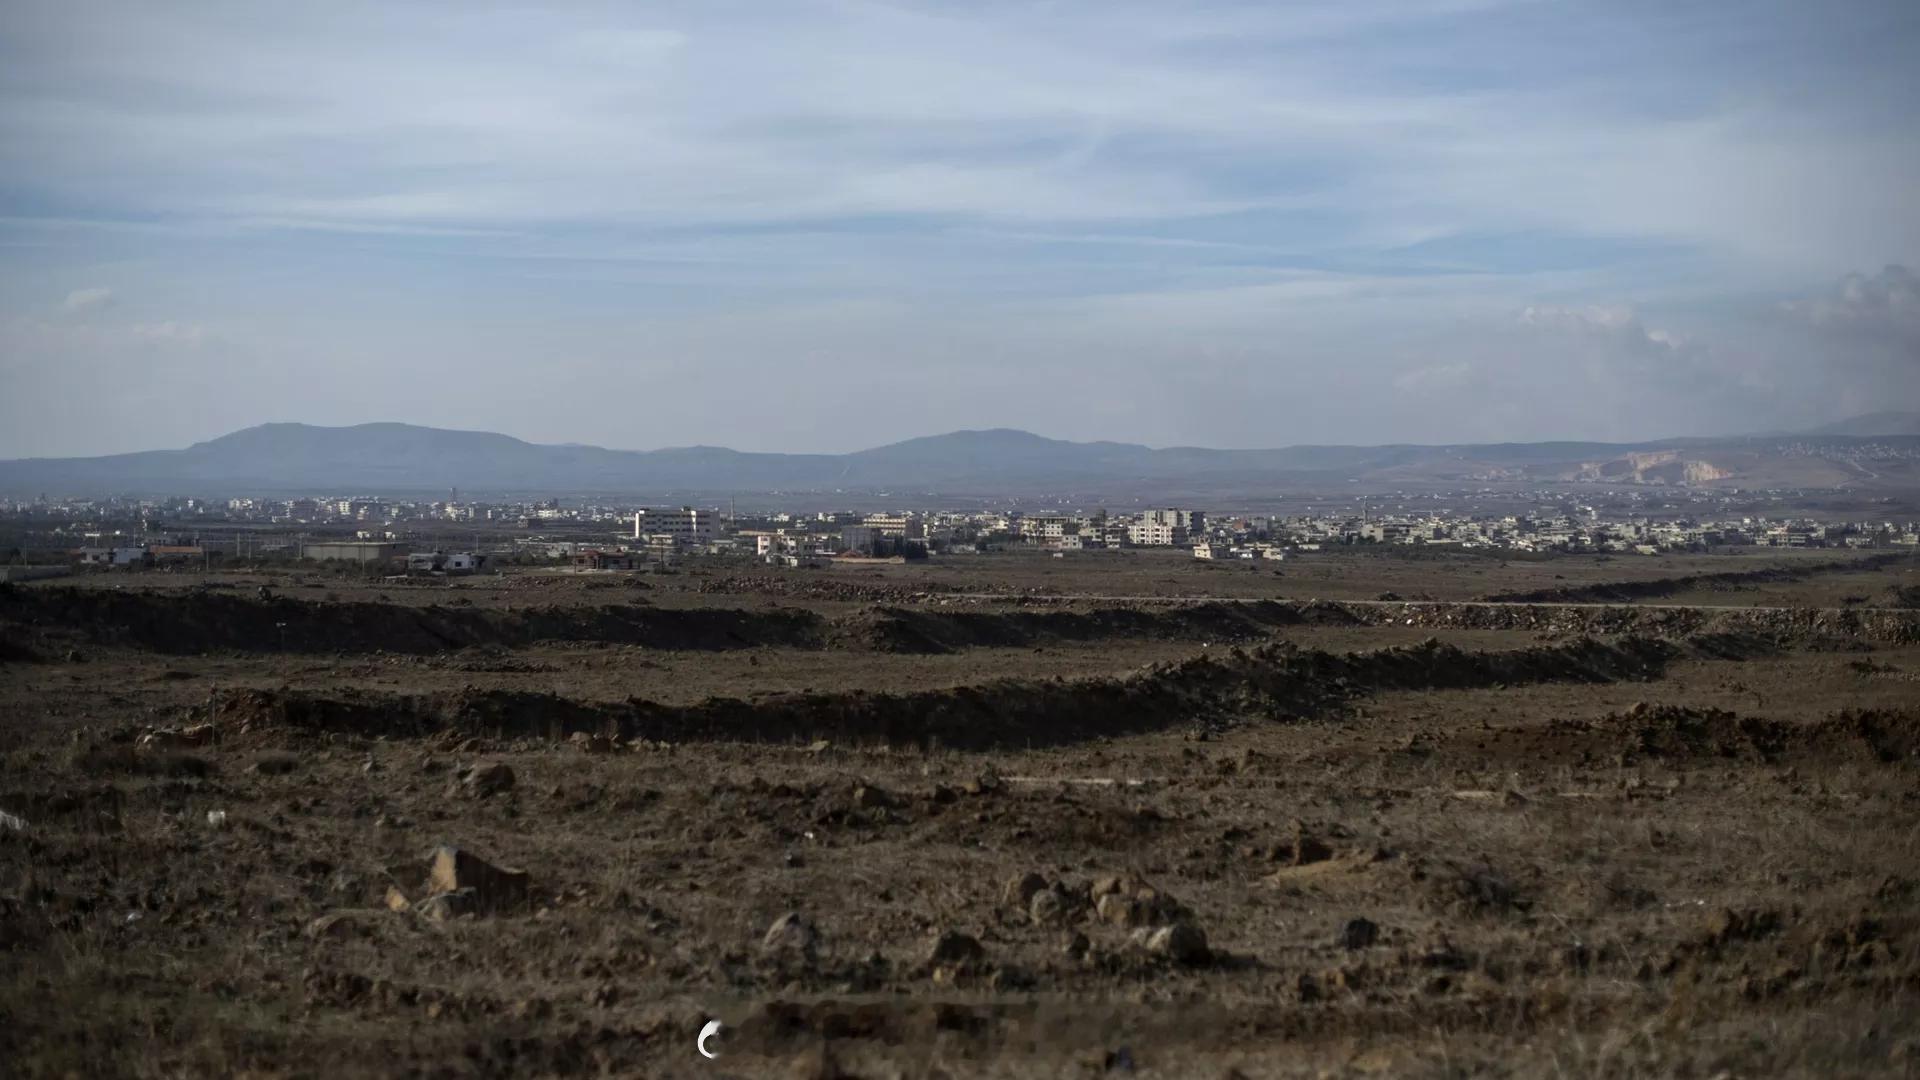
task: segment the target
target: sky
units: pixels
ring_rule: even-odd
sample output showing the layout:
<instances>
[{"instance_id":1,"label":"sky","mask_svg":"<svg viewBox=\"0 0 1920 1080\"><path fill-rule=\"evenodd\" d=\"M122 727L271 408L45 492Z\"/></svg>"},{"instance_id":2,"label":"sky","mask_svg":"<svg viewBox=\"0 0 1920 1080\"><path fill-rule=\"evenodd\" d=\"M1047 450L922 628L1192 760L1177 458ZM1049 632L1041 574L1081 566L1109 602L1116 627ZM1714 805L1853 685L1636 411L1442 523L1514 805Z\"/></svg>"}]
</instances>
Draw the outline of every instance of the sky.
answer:
<instances>
[{"instance_id":1,"label":"sky","mask_svg":"<svg viewBox=\"0 0 1920 1080\"><path fill-rule=\"evenodd\" d=\"M1604 0L811 2L312 4L11 0L0 8L0 457L85 455L182 446L259 423L399 421L634 449L697 444L832 453L961 428L1017 427L1060 438L1209 446L1651 438L1787 430L1920 403L1920 12L1913 0Z\"/></svg>"}]
</instances>

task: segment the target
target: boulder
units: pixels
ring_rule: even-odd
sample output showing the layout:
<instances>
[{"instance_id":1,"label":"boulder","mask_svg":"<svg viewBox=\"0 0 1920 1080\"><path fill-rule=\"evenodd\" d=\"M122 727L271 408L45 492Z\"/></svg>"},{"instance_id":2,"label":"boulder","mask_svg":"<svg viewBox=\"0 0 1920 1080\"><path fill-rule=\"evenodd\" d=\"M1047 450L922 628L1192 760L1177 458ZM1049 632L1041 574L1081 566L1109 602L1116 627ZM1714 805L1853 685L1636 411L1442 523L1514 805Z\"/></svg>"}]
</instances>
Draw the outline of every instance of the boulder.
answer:
<instances>
[{"instance_id":1,"label":"boulder","mask_svg":"<svg viewBox=\"0 0 1920 1080\"><path fill-rule=\"evenodd\" d=\"M1111 876L1095 880L1089 890L1089 897L1093 902L1096 914L1101 921L1120 927L1139 927L1169 925L1186 915L1186 909L1170 895L1139 879L1128 876Z\"/></svg>"},{"instance_id":2,"label":"boulder","mask_svg":"<svg viewBox=\"0 0 1920 1080\"><path fill-rule=\"evenodd\" d=\"M476 913L489 914L524 909L529 903L530 881L527 872L495 866L467 851L451 846L442 846L434 851L430 864L428 887L432 892L443 894L470 890Z\"/></svg>"},{"instance_id":3,"label":"boulder","mask_svg":"<svg viewBox=\"0 0 1920 1080\"><path fill-rule=\"evenodd\" d=\"M775 920L763 937L761 947L763 954L797 954L810 955L817 947L819 935L815 927L798 912L790 912Z\"/></svg>"},{"instance_id":4,"label":"boulder","mask_svg":"<svg viewBox=\"0 0 1920 1080\"><path fill-rule=\"evenodd\" d=\"M983 773L964 782L961 789L966 794L976 796L995 793L1003 787L1002 780L994 773Z\"/></svg>"},{"instance_id":5,"label":"boulder","mask_svg":"<svg viewBox=\"0 0 1920 1080\"><path fill-rule=\"evenodd\" d=\"M958 931L948 930L935 937L928 947L927 963L931 965L961 968L969 967L984 961L985 949L975 937Z\"/></svg>"},{"instance_id":6,"label":"boulder","mask_svg":"<svg viewBox=\"0 0 1920 1080\"><path fill-rule=\"evenodd\" d=\"M256 759L249 767L248 771L264 776L277 776L290 774L300 766L299 759L289 754L265 754Z\"/></svg>"},{"instance_id":7,"label":"boulder","mask_svg":"<svg viewBox=\"0 0 1920 1080\"><path fill-rule=\"evenodd\" d=\"M1041 926L1060 926L1072 921L1079 908L1073 896L1057 885L1053 885L1035 892L1029 902L1028 911L1031 922Z\"/></svg>"},{"instance_id":8,"label":"boulder","mask_svg":"<svg viewBox=\"0 0 1920 1080\"><path fill-rule=\"evenodd\" d=\"M421 916L431 921L442 922L461 917L481 914L481 908L475 889L465 888L457 890L438 893L421 902L417 909Z\"/></svg>"},{"instance_id":9,"label":"boulder","mask_svg":"<svg viewBox=\"0 0 1920 1080\"><path fill-rule=\"evenodd\" d=\"M1310 834L1304 822L1296 820L1293 824L1293 838L1290 852L1292 865L1299 866L1315 863L1331 858L1333 853L1330 847Z\"/></svg>"},{"instance_id":10,"label":"boulder","mask_svg":"<svg viewBox=\"0 0 1920 1080\"><path fill-rule=\"evenodd\" d=\"M1029 909L1034 895L1048 888L1048 881L1038 873L1031 871L1008 881L1004 891L1004 903L1024 909Z\"/></svg>"},{"instance_id":11,"label":"boulder","mask_svg":"<svg viewBox=\"0 0 1920 1080\"><path fill-rule=\"evenodd\" d=\"M1339 936L1339 945L1348 950L1356 950L1368 948L1378 940L1379 926L1364 917L1356 917L1348 921L1343 927Z\"/></svg>"},{"instance_id":12,"label":"boulder","mask_svg":"<svg viewBox=\"0 0 1920 1080\"><path fill-rule=\"evenodd\" d=\"M458 777L459 792L469 797L484 798L511 790L515 786L516 777L511 767L503 763L493 763L464 770Z\"/></svg>"},{"instance_id":13,"label":"boulder","mask_svg":"<svg viewBox=\"0 0 1920 1080\"><path fill-rule=\"evenodd\" d=\"M898 806L898 800L889 792L875 785L862 783L854 789L852 801L855 807L862 809L886 809Z\"/></svg>"},{"instance_id":14,"label":"boulder","mask_svg":"<svg viewBox=\"0 0 1920 1080\"><path fill-rule=\"evenodd\" d=\"M608 736L583 732L575 732L570 736L569 741L573 747L582 752L592 754L602 754L611 753L615 748L615 742Z\"/></svg>"},{"instance_id":15,"label":"boulder","mask_svg":"<svg viewBox=\"0 0 1920 1080\"><path fill-rule=\"evenodd\" d=\"M1162 956L1181 966L1198 966L1206 964L1212 956L1205 933L1199 927L1187 922L1181 922L1154 930L1147 937L1145 944L1148 952L1158 956Z\"/></svg>"}]
</instances>

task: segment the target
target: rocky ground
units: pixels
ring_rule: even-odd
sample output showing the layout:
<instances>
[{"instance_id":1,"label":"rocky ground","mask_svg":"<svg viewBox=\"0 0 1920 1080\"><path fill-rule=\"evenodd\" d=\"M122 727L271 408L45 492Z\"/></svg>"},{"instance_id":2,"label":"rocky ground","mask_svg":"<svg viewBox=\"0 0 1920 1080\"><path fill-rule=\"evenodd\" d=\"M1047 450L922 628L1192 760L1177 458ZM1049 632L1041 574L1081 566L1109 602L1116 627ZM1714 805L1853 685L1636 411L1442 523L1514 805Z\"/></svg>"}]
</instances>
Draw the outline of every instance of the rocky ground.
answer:
<instances>
[{"instance_id":1,"label":"rocky ground","mask_svg":"<svg viewBox=\"0 0 1920 1080\"><path fill-rule=\"evenodd\" d=\"M1637 590L1612 565L1447 566L1428 599L1376 600L1401 580L1345 582L1354 603L1323 603L1275 585L1254 604L1014 599L1053 568L813 579L748 571L596 586L489 579L416 597L404 583L104 578L0 590L0 952L0 1056L11 1075L918 1077L1457 1075L1907 1075L1920 1067L1920 623L1892 604L1654 606L1698 588L1818 589L1888 598L1915 581L1906 561L1864 567L1727 579L1711 566L1634 604L1562 596L1493 605L1441 603L1546 588ZM1064 595L1143 596L1089 575L1045 585ZM1166 596L1189 595L1205 573L1166 562ZM705 1060L694 1041L709 1019L723 1024Z\"/></svg>"}]
</instances>

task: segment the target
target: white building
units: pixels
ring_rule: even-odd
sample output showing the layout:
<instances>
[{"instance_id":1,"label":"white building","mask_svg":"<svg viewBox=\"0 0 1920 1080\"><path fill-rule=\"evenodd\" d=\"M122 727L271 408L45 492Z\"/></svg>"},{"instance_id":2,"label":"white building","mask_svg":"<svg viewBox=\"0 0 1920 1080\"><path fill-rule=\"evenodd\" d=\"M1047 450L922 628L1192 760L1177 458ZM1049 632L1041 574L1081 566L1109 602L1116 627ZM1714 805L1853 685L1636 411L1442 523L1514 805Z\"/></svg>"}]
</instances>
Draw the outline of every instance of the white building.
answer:
<instances>
[{"instance_id":1,"label":"white building","mask_svg":"<svg viewBox=\"0 0 1920 1080\"><path fill-rule=\"evenodd\" d=\"M924 533L924 527L920 518L914 514L894 513L874 513L865 515L861 523L864 527L873 529L877 535L893 538L921 539Z\"/></svg>"},{"instance_id":2,"label":"white building","mask_svg":"<svg viewBox=\"0 0 1920 1080\"><path fill-rule=\"evenodd\" d=\"M635 513L633 539L640 540L652 537L668 537L676 544L695 544L710 541L718 531L717 514L711 511L697 510L690 507L682 507L676 510L641 510Z\"/></svg>"},{"instance_id":3,"label":"white building","mask_svg":"<svg viewBox=\"0 0 1920 1080\"><path fill-rule=\"evenodd\" d=\"M1137 546L1178 546L1186 544L1189 538L1204 536L1205 528L1203 511L1170 509L1145 511L1127 527L1127 541Z\"/></svg>"}]
</instances>

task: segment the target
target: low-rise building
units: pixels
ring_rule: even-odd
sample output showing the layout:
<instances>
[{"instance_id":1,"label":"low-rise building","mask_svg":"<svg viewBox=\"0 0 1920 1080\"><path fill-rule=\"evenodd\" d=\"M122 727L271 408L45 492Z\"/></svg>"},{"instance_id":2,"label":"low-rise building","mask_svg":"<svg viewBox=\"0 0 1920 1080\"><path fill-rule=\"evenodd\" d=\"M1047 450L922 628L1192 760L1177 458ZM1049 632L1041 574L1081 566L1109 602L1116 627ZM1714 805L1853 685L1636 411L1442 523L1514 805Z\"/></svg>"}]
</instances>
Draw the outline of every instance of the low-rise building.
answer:
<instances>
[{"instance_id":1,"label":"low-rise building","mask_svg":"<svg viewBox=\"0 0 1920 1080\"><path fill-rule=\"evenodd\" d=\"M314 560L335 560L362 563L384 562L398 557L406 553L406 545L394 542L326 541L304 543L301 549L302 558Z\"/></svg>"}]
</instances>

